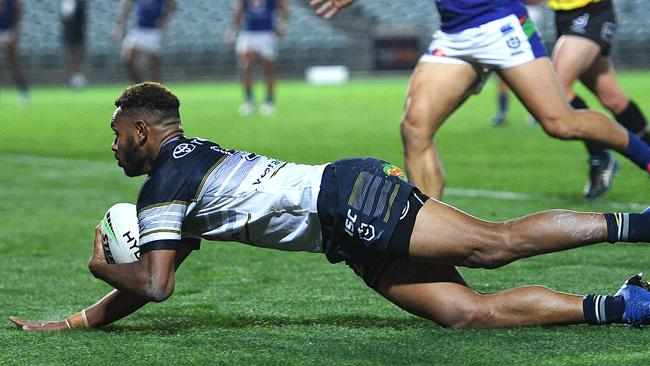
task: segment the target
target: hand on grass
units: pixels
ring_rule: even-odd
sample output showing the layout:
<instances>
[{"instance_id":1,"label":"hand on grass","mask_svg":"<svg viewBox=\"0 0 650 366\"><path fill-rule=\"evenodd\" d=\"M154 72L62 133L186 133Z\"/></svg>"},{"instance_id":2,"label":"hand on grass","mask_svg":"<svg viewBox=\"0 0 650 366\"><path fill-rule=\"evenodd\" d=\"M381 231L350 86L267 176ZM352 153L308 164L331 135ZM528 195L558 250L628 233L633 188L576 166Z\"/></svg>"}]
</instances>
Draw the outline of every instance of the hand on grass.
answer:
<instances>
[{"instance_id":1,"label":"hand on grass","mask_svg":"<svg viewBox=\"0 0 650 366\"><path fill-rule=\"evenodd\" d=\"M54 331L65 330L69 329L65 321L38 322L29 321L17 319L17 318L12 316L7 319L11 322L17 326L17 327L27 331Z\"/></svg>"}]
</instances>

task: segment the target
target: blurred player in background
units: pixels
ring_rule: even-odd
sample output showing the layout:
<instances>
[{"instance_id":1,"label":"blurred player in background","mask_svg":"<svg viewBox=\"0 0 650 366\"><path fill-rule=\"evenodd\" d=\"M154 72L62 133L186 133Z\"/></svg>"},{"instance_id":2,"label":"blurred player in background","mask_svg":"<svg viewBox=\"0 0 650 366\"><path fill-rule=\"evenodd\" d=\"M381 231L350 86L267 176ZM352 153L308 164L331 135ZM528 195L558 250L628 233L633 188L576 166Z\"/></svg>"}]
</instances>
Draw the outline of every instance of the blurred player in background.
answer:
<instances>
[{"instance_id":1,"label":"blurred player in background","mask_svg":"<svg viewBox=\"0 0 650 366\"><path fill-rule=\"evenodd\" d=\"M618 83L613 64L609 56L616 31L616 20L612 2L608 0L549 0L548 5L555 10L555 20L558 39L553 52L553 63L564 91L573 108L580 109L588 108L587 104L573 91L573 85L578 79L599 99L600 103L612 113L617 121L646 142L650 143L646 118L639 108L623 91ZM612 179L618 168L618 163L604 146L595 142L586 142L589 158L590 174L584 189L584 195L588 198L596 198L607 192L611 187Z\"/></svg>"},{"instance_id":2,"label":"blurred player in background","mask_svg":"<svg viewBox=\"0 0 650 366\"><path fill-rule=\"evenodd\" d=\"M506 83L497 76L498 96L497 102L498 108L497 113L491 118L491 122L496 126L504 125L508 120L509 98L509 89ZM539 33L539 27L542 27L544 23L543 0L525 0L521 1L525 4L529 16L532 21L537 27ZM536 123L533 117L529 116L532 125Z\"/></svg>"},{"instance_id":3,"label":"blurred player in background","mask_svg":"<svg viewBox=\"0 0 650 366\"><path fill-rule=\"evenodd\" d=\"M149 302L162 302L174 292L176 270L192 252L199 249L201 241L234 241L263 248L324 254L331 263L346 262L367 285L404 310L447 327L464 328L485 328L548 325L621 323L639 326L650 321L650 286L638 275L630 278L614 296L566 294L541 286L525 286L484 294L473 291L455 266L493 269L523 258L585 246L601 242L650 242L650 209L640 213L584 213L562 210L551 210L500 223L483 221L436 200L430 199L407 181L401 169L387 162L370 158L353 158L320 165L295 164L251 153L223 148L214 142L183 136L178 98L162 85L155 83L132 85L117 98L111 124L115 139L110 147L126 176L149 175L137 196L140 259L132 263L109 264L106 259L99 225L95 231L94 249L89 264L92 274L116 288L92 306L59 322L33 322L10 318L13 323L25 330L61 330L105 326L136 311Z\"/></svg>"},{"instance_id":4,"label":"blurred player in background","mask_svg":"<svg viewBox=\"0 0 650 366\"><path fill-rule=\"evenodd\" d=\"M420 59L411 77L401 128L406 166L411 180L425 193L437 199L442 197L445 180L442 163L433 138L439 127L473 93L477 93L490 73L495 70L549 135L558 139L594 141L620 152L646 172L650 172L650 147L634 133L629 131L602 113L589 110L575 110L569 105L535 27L529 19L525 6L518 0L437 0L436 4L441 17L441 29L435 33L428 50ZM318 6L317 13L330 18L342 8L351 4L353 0L311 0L311 5Z\"/></svg>"},{"instance_id":5,"label":"blurred player in background","mask_svg":"<svg viewBox=\"0 0 650 366\"><path fill-rule=\"evenodd\" d=\"M28 103L29 99L29 88L26 80L22 72L18 55L19 47L20 26L22 15L22 8L21 3L17 0L0 0L0 47L2 47L6 55L7 62L14 81L19 91L19 101L24 104Z\"/></svg>"},{"instance_id":6,"label":"blurred player in background","mask_svg":"<svg viewBox=\"0 0 650 366\"><path fill-rule=\"evenodd\" d=\"M61 0L59 6L59 10L63 31L63 39L66 50L66 55L70 73L70 77L69 84L72 89L79 90L83 89L87 85L87 80L85 74L85 43L86 21L86 0Z\"/></svg>"},{"instance_id":7,"label":"blurred player in background","mask_svg":"<svg viewBox=\"0 0 650 366\"><path fill-rule=\"evenodd\" d=\"M266 99L260 107L260 113L265 116L271 115L275 108L275 99L274 90L275 84L274 65L278 55L278 38L284 36L290 15L287 0L236 0L236 8L230 28L225 37L226 43L231 43L236 40L236 50L242 72L242 79L245 95L245 102L240 106L239 111L241 115L248 116L255 112L255 101L253 93L253 64L256 59L260 59L266 83ZM280 17L276 23L276 16Z\"/></svg>"},{"instance_id":8,"label":"blurred player in background","mask_svg":"<svg viewBox=\"0 0 650 366\"><path fill-rule=\"evenodd\" d=\"M161 72L161 52L162 32L168 24L176 7L176 0L124 0L118 17L114 35L118 40L122 40L122 55L127 66L130 79L135 82L142 82L144 78L138 66L138 59L141 54L147 55L149 63L149 76L148 80L159 81ZM125 34L129 14L135 4L136 10L136 27Z\"/></svg>"}]
</instances>

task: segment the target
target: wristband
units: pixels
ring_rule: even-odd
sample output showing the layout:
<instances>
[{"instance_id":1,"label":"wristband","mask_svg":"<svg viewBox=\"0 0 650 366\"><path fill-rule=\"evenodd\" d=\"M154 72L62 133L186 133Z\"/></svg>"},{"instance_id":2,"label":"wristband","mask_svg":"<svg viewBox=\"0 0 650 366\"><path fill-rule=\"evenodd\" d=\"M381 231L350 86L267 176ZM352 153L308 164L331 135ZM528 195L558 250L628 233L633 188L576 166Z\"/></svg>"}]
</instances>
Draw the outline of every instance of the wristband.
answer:
<instances>
[{"instance_id":1,"label":"wristband","mask_svg":"<svg viewBox=\"0 0 650 366\"><path fill-rule=\"evenodd\" d=\"M84 328L88 328L89 326L88 320L86 315L86 311L85 309L80 312L76 313L65 319L65 323L68 328L69 329Z\"/></svg>"}]
</instances>

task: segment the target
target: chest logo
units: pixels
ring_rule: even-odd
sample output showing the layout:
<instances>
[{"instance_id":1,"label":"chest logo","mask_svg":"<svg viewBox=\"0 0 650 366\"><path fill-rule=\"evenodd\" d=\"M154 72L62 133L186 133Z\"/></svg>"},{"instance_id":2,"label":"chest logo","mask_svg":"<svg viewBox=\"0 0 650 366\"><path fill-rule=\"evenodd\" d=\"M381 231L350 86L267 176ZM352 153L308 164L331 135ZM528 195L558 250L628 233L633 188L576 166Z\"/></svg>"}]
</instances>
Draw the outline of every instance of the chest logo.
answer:
<instances>
[{"instance_id":1,"label":"chest logo","mask_svg":"<svg viewBox=\"0 0 650 366\"><path fill-rule=\"evenodd\" d=\"M175 159L179 159L186 156L187 155L193 151L196 147L196 146L191 144L185 143L184 143L177 145L173 152L173 156Z\"/></svg>"}]
</instances>

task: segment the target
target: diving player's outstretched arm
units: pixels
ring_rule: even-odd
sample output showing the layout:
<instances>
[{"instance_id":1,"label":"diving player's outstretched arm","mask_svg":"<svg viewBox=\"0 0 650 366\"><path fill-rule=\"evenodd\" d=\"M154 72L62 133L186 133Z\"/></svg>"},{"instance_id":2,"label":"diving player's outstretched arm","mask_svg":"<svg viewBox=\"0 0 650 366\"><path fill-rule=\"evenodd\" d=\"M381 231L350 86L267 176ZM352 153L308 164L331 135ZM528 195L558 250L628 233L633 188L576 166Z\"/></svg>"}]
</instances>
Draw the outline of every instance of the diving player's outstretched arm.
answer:
<instances>
[{"instance_id":1,"label":"diving player's outstretched arm","mask_svg":"<svg viewBox=\"0 0 650 366\"><path fill-rule=\"evenodd\" d=\"M310 5L315 7L318 6L316 10L316 14L323 16L326 20L331 18L338 13L338 11L354 3L356 0L310 0Z\"/></svg>"},{"instance_id":2,"label":"diving player's outstretched arm","mask_svg":"<svg viewBox=\"0 0 650 366\"><path fill-rule=\"evenodd\" d=\"M139 294L121 290L114 290L90 307L59 321L41 322L30 321L18 319L10 316L9 320L22 329L32 331L64 330L68 329L92 327L93 328L100 328L129 315L139 309L150 301L159 301L163 298L153 298L147 295ZM173 273L188 256L193 249L189 246L184 245L171 256L165 256L173 258L174 268ZM103 250L99 247L100 253L97 253L97 239L95 242L95 249L90 261L89 267L98 266L95 262L103 260L106 266L119 266L114 264L107 264L103 255ZM141 259L157 252L170 252L156 250L143 255Z\"/></svg>"}]
</instances>

